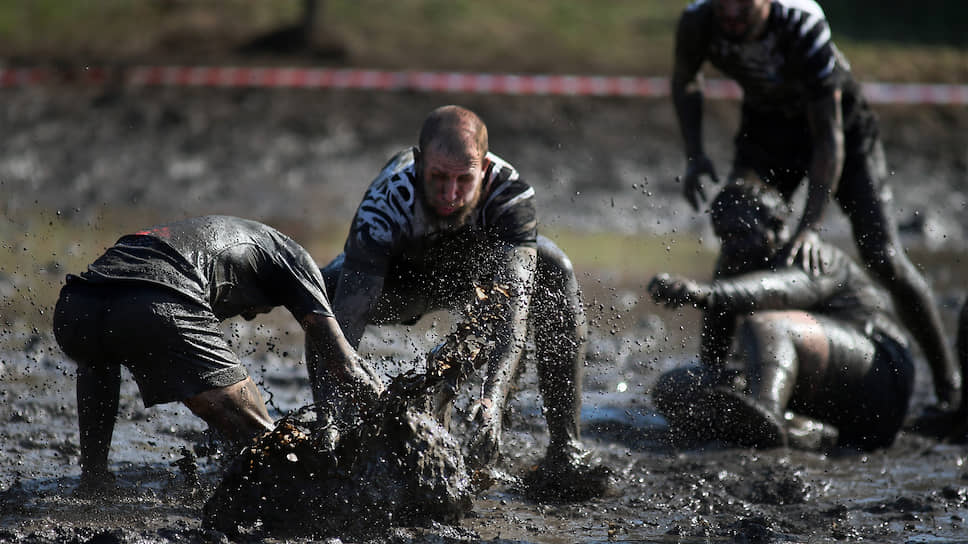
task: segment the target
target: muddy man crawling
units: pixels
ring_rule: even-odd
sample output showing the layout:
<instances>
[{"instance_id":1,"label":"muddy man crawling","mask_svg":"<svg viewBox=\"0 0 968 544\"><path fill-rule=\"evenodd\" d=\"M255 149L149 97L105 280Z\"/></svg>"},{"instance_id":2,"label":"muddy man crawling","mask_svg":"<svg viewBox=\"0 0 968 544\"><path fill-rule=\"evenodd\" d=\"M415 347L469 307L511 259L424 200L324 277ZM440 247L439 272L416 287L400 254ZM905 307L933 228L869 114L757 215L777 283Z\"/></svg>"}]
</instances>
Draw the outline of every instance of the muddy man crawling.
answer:
<instances>
[{"instance_id":1,"label":"muddy man crawling","mask_svg":"<svg viewBox=\"0 0 968 544\"><path fill-rule=\"evenodd\" d=\"M77 363L77 392L82 494L108 489L113 479L108 469L108 456L118 408L122 364L129 369L138 385L146 407L178 400L232 443L241 443L272 429L273 424L258 389L218 327L221 320L240 315L248 319L284 305L305 330L306 361L315 401L335 391L359 404L375 400L384 386L346 341L334 317L318 267L305 249L283 234L261 223L228 216L207 216L161 225L122 237L80 275L68 275L54 313L54 332L61 349Z\"/></svg>"},{"instance_id":2,"label":"muddy man crawling","mask_svg":"<svg viewBox=\"0 0 968 544\"><path fill-rule=\"evenodd\" d=\"M837 445L868 450L891 445L905 417L913 388L914 370L906 331L898 325L889 294L871 279L865 270L834 246L814 240L821 257L818 271L802 263L787 264L781 250L786 242L787 205L776 191L758 181L738 180L723 188L711 206L713 227L722 244L718 277L709 284L661 273L649 285L650 294L658 302L674 307L693 305L704 313L699 367L675 369L662 376L653 391L656 408L667 417L674 432L689 434L713 430L718 438L743 445L766 448L788 445L815 448ZM737 337L744 367L738 373L726 367L733 338Z\"/></svg>"},{"instance_id":3,"label":"muddy man crawling","mask_svg":"<svg viewBox=\"0 0 968 544\"><path fill-rule=\"evenodd\" d=\"M421 127L418 145L401 151L391 158L367 189L352 223L343 253L323 270L337 318L351 345L358 346L367 324L416 323L424 314L441 309L459 310L475 292L474 284L507 284L511 300L502 326L491 336L496 345L486 362L486 378L481 398L474 401L473 429L465 447L469 463L474 467L490 466L499 458L505 407L531 330L534 336L535 358L550 440L546 455L530 478L533 494L578 497L597 494L607 479L607 470L589 463L590 452L581 444L579 422L587 326L577 280L569 258L552 241L539 234L534 191L513 166L489 151L487 127L474 112L453 104L432 110ZM441 420L449 418L452 396L439 401Z\"/></svg>"}]
</instances>

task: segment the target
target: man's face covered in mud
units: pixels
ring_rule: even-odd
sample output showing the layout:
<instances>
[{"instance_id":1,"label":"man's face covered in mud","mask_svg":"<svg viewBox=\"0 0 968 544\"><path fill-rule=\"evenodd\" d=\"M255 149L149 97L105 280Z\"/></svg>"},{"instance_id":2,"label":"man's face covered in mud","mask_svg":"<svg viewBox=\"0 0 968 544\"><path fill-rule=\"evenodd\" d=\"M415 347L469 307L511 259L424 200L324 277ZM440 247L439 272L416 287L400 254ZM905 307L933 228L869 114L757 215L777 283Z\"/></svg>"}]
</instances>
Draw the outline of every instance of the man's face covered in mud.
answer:
<instances>
[{"instance_id":1,"label":"man's face covered in mud","mask_svg":"<svg viewBox=\"0 0 968 544\"><path fill-rule=\"evenodd\" d=\"M763 268L781 249L785 240L784 229L785 209L778 195L758 195L745 191L734 191L730 188L726 188L717 197L712 206L713 222L714 231L721 241L721 262L726 272L739 273Z\"/></svg>"},{"instance_id":2,"label":"man's face covered in mud","mask_svg":"<svg viewBox=\"0 0 968 544\"><path fill-rule=\"evenodd\" d=\"M426 206L441 226L456 228L464 225L479 202L485 169L482 154L471 146L459 152L449 151L439 146L431 145L418 155L418 175L423 186L423 199Z\"/></svg>"},{"instance_id":3,"label":"man's face covered in mud","mask_svg":"<svg viewBox=\"0 0 968 544\"><path fill-rule=\"evenodd\" d=\"M741 42L751 39L768 16L770 0L714 0L713 5L717 23L722 33L731 41Z\"/></svg>"}]
</instances>

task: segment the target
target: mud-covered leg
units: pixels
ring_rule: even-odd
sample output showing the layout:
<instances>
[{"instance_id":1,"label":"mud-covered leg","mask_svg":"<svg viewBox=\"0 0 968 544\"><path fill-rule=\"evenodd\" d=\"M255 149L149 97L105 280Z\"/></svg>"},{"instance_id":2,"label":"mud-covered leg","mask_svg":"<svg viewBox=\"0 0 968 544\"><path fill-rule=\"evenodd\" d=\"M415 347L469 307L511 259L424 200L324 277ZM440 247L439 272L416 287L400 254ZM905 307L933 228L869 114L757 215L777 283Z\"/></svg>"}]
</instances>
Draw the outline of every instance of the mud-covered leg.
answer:
<instances>
[{"instance_id":1,"label":"mud-covered leg","mask_svg":"<svg viewBox=\"0 0 968 544\"><path fill-rule=\"evenodd\" d=\"M578 284L570 262L563 252L547 239L539 239L539 254L537 287L533 297L530 318L534 332L536 364L549 434L549 443L546 455L535 478L542 484L528 486L533 498L548 499L580 500L601 495L608 490L610 472L604 467L589 467L590 452L583 447L580 436L580 418L587 325Z\"/></svg>"},{"instance_id":2,"label":"mud-covered leg","mask_svg":"<svg viewBox=\"0 0 968 544\"><path fill-rule=\"evenodd\" d=\"M548 454L551 458L565 453L583 451L580 441L580 413L587 326L578 285L570 262L560 249L549 243L539 248L538 274L530 318L534 332L536 361L540 390L544 404L549 436Z\"/></svg>"},{"instance_id":3,"label":"mud-covered leg","mask_svg":"<svg viewBox=\"0 0 968 544\"><path fill-rule=\"evenodd\" d=\"M92 491L109 483L111 479L108 469L108 457L119 404L121 373L119 365L108 365L101 367L77 366L77 387L78 421L80 436L81 492Z\"/></svg>"},{"instance_id":4,"label":"mud-covered leg","mask_svg":"<svg viewBox=\"0 0 968 544\"><path fill-rule=\"evenodd\" d=\"M849 157L844 169L844 178L838 198L852 225L853 233L863 261L891 293L901 319L921 348L931 369L936 395L943 409L955 409L959 405L962 392L960 373L943 327L941 316L935 303L932 290L926 279L908 257L901 243L892 209L892 193L889 186L880 186L886 171L882 147L879 142L863 160Z\"/></svg>"},{"instance_id":5,"label":"mud-covered leg","mask_svg":"<svg viewBox=\"0 0 968 544\"><path fill-rule=\"evenodd\" d=\"M749 387L752 397L771 412L780 415L786 409L796 384L799 367L796 345L790 331L790 324L773 317L773 313L755 314L744 321L739 329L740 345L747 363Z\"/></svg>"},{"instance_id":6,"label":"mud-covered leg","mask_svg":"<svg viewBox=\"0 0 968 544\"><path fill-rule=\"evenodd\" d=\"M831 361L831 354L825 330L810 314L798 311L757 313L744 320L739 329L740 347L746 360L750 398L728 398L731 410L724 410L723 428L743 434L735 437L738 442L760 447L778 446L788 442L797 447L813 449L832 445L834 430L818 422L802 416L785 423L784 415L795 393L802 405L813 406L830 402L831 389L823 386Z\"/></svg>"}]
</instances>

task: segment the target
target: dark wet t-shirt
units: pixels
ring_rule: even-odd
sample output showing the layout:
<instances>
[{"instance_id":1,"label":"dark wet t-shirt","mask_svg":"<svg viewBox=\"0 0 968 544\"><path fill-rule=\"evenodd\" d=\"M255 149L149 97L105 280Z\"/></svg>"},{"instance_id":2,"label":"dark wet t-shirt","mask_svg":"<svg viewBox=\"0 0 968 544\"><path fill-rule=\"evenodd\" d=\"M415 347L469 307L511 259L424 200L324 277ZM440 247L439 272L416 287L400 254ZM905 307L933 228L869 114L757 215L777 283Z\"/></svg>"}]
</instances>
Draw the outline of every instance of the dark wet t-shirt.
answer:
<instances>
[{"instance_id":1,"label":"dark wet t-shirt","mask_svg":"<svg viewBox=\"0 0 968 544\"><path fill-rule=\"evenodd\" d=\"M744 112L798 116L803 114L808 103L838 88L842 90L845 123L853 118L853 108L860 100L860 89L850 72L850 67L831 39L831 31L821 7L814 0L772 0L769 15L762 36L755 40L742 42L729 39L720 29L715 17L712 1L698 0L687 6L680 19L677 35L676 53L679 60L699 65L704 59L738 83L744 91Z\"/></svg>"},{"instance_id":2,"label":"dark wet t-shirt","mask_svg":"<svg viewBox=\"0 0 968 544\"><path fill-rule=\"evenodd\" d=\"M463 227L449 228L436 222L423 203L416 174L413 149L407 149L394 156L370 185L356 213L344 249L346 266L381 276L419 277L425 275L438 275L467 270L471 261L486 264L488 254L497 247L536 247L537 225L533 188L522 180L512 166L491 152L486 155L484 180L478 205Z\"/></svg>"},{"instance_id":3,"label":"dark wet t-shirt","mask_svg":"<svg viewBox=\"0 0 968 544\"><path fill-rule=\"evenodd\" d=\"M138 282L156 285L175 291L208 308L219 318L223 319L255 310L265 311L276 306L285 306L298 320L312 312L330 318L333 314L318 267L307 251L289 237L266 225L254 221L228 216L204 216L149 228L121 238L80 275L84 280L95 283Z\"/></svg>"}]
</instances>

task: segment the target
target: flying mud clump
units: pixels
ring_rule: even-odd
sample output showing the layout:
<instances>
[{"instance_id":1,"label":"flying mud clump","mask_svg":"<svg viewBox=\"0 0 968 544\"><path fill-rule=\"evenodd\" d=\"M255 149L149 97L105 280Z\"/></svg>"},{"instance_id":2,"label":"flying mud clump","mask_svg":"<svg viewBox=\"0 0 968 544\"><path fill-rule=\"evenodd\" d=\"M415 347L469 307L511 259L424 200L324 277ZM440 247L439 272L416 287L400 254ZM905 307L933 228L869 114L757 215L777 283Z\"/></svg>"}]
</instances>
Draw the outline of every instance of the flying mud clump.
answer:
<instances>
[{"instance_id":1,"label":"flying mud clump","mask_svg":"<svg viewBox=\"0 0 968 544\"><path fill-rule=\"evenodd\" d=\"M466 319L427 355L424 374L411 370L394 378L376 403L364 410L354 422L337 433L316 421L314 406L307 406L281 419L274 429L246 448L232 462L217 489L204 506L204 525L231 535L256 534L324 536L371 533L394 526L420 526L433 522L454 524L470 510L472 496L488 479L468 473L458 441L433 417L432 399L443 391L456 391L485 359L494 325L503 318L509 299L507 290L500 286L477 288L477 299L467 306Z\"/></svg>"}]
</instances>

